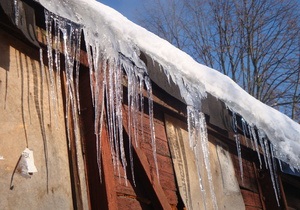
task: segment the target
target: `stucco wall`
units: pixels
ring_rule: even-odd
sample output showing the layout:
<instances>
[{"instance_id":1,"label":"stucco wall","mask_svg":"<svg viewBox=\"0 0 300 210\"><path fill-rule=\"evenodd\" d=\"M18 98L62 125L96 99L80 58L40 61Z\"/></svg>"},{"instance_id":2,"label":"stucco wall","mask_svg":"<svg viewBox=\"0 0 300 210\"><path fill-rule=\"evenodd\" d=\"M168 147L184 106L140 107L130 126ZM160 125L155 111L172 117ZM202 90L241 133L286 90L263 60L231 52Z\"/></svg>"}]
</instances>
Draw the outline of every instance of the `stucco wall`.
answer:
<instances>
[{"instance_id":1,"label":"stucco wall","mask_svg":"<svg viewBox=\"0 0 300 210\"><path fill-rule=\"evenodd\" d=\"M37 50L26 45L0 29L0 141L0 209L26 209L30 210L39 209L61 209L65 210L69 209L73 209L71 184L70 177L68 157L68 149L65 130L63 107L61 92L58 93L59 97L56 106L49 98L49 86L47 80L49 80L49 76L46 70L42 71L40 64ZM27 179L21 176L16 172L13 179L13 189L10 189L10 184L13 172L20 156L23 151L27 147L33 151L35 165L38 171L32 175L32 177Z\"/></svg>"}]
</instances>

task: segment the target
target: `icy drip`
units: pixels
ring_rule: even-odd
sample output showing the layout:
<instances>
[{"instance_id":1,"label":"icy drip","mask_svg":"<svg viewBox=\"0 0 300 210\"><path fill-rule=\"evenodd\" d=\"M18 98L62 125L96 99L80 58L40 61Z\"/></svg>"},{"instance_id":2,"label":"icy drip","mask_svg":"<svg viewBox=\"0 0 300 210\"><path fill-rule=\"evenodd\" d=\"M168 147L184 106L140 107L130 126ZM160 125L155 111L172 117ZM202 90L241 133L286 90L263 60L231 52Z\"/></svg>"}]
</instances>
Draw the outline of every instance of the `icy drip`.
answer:
<instances>
[{"instance_id":1,"label":"icy drip","mask_svg":"<svg viewBox=\"0 0 300 210\"><path fill-rule=\"evenodd\" d=\"M247 128L247 126L248 128L247 123L244 118L241 118L242 123L243 135L245 139L246 139L248 134L249 134ZM246 142L246 146L249 147L247 139L245 142Z\"/></svg>"},{"instance_id":2,"label":"icy drip","mask_svg":"<svg viewBox=\"0 0 300 210\"><path fill-rule=\"evenodd\" d=\"M55 59L56 73L56 92L58 93L61 88L61 70L60 53L60 48L61 50L60 41L61 39L60 34L59 27L57 27L58 23L58 20L54 18L54 25L55 29L54 40L54 45L53 47L55 51L55 56L54 61ZM57 104L59 110L60 108L59 99L58 101L57 99Z\"/></svg>"},{"instance_id":3,"label":"icy drip","mask_svg":"<svg viewBox=\"0 0 300 210\"><path fill-rule=\"evenodd\" d=\"M255 144L254 146L254 141L252 133L252 130L250 125L248 125L249 136L251 141L250 140L251 144L252 150L255 150L256 152Z\"/></svg>"},{"instance_id":4,"label":"icy drip","mask_svg":"<svg viewBox=\"0 0 300 210\"><path fill-rule=\"evenodd\" d=\"M130 64L126 65L126 62L124 62L123 67L127 75L128 93L127 92L128 108L127 112L128 118L128 136L130 140L133 139L137 148L138 144L137 142L136 127L136 119L137 119L135 115L136 111L136 102L135 104L136 95L133 93L136 93L136 84L134 72L134 66ZM134 184L135 184L135 180L133 171L134 169L133 158L132 151L132 147L130 143L129 145L129 155L131 171Z\"/></svg>"},{"instance_id":5,"label":"icy drip","mask_svg":"<svg viewBox=\"0 0 300 210\"><path fill-rule=\"evenodd\" d=\"M14 2L14 8L15 22L16 26L20 25L19 24L19 2L18 1L20 0L14 0L13 4Z\"/></svg>"},{"instance_id":6,"label":"icy drip","mask_svg":"<svg viewBox=\"0 0 300 210\"><path fill-rule=\"evenodd\" d=\"M232 125L234 132L234 136L236 144L237 151L239 163L240 171L240 175L243 183L244 180L243 179L243 166L241 150L241 145L238 132L237 128L237 124L236 113L234 112L232 112L232 117L233 125Z\"/></svg>"},{"instance_id":7,"label":"icy drip","mask_svg":"<svg viewBox=\"0 0 300 210\"><path fill-rule=\"evenodd\" d=\"M100 62L100 56L99 58L100 53L94 53L98 56L92 56L90 48L87 48L88 60L90 67L90 82L91 86L92 100L94 107L95 112L94 129L95 134L96 138L96 144L97 162L99 173L99 177L101 182L102 180L101 162L102 158L101 159L102 144L102 140L101 142L102 136L103 124L102 124L104 117L105 106L104 99L105 95L104 90L105 92L106 78L106 62L103 62L101 69L98 65ZM112 149L111 152L114 161L114 154ZM94 67L100 70L94 71L93 67ZM97 48L96 48L92 51L96 52ZM95 94L98 97L94 97Z\"/></svg>"},{"instance_id":8,"label":"icy drip","mask_svg":"<svg viewBox=\"0 0 300 210\"><path fill-rule=\"evenodd\" d=\"M208 181L213 207L214 209L218 209L218 207L214 189L211 170L209 156L208 138L207 131L206 122L204 113L203 113L191 106L187 106L188 124L189 136L189 140L190 146L194 153L196 161L197 172L199 181L200 188L203 194L204 199L204 205L207 209L206 196L207 196L205 190L203 186L203 179L206 178ZM203 161L206 171L206 177L203 176L201 165L203 165Z\"/></svg>"},{"instance_id":9,"label":"icy drip","mask_svg":"<svg viewBox=\"0 0 300 210\"><path fill-rule=\"evenodd\" d=\"M273 163L273 167L274 175L275 183L279 198L281 198L280 189L279 183L278 180L279 180L277 172L278 172L277 161L276 162L275 152L275 148L273 144L270 144L270 148L271 158Z\"/></svg>"},{"instance_id":10,"label":"icy drip","mask_svg":"<svg viewBox=\"0 0 300 210\"><path fill-rule=\"evenodd\" d=\"M124 69L127 76L127 81L128 91L127 95L128 103L128 131L129 139L133 139L135 146L138 147L138 142L140 141L139 134L139 130L141 127L142 135L142 139L144 136L143 123L144 101L143 90L144 92L144 86L145 84L148 99L149 113L149 121L153 156L155 164L157 176L159 177L157 162L156 151L155 131L154 126L153 102L152 95L152 89L151 82L147 74L144 69L137 67L130 62L126 58L122 57L122 65ZM130 158L131 167L133 167L133 163L131 153ZM142 115L139 118L139 113Z\"/></svg>"},{"instance_id":11,"label":"icy drip","mask_svg":"<svg viewBox=\"0 0 300 210\"><path fill-rule=\"evenodd\" d=\"M52 35L52 26L54 18L54 15L46 10L45 11L45 18L46 32L47 50L48 66L50 85L50 92L49 90L50 96L49 94L51 101L50 99L52 105L54 109L55 121L57 121L57 95L55 91L55 83L54 74L53 59L53 55L52 48L53 50Z\"/></svg>"},{"instance_id":12,"label":"icy drip","mask_svg":"<svg viewBox=\"0 0 300 210\"><path fill-rule=\"evenodd\" d=\"M155 132L154 121L153 103L152 92L152 88L150 79L147 75L144 79L145 79L145 82L147 93L148 98L149 114L150 125L151 139L153 154L154 161L155 163L156 171L158 179L159 181L159 174L157 161L156 148Z\"/></svg>"},{"instance_id":13,"label":"icy drip","mask_svg":"<svg viewBox=\"0 0 300 210\"><path fill-rule=\"evenodd\" d=\"M265 163L266 168L268 169L267 159L265 153L267 152L265 152L266 150L264 142L264 138L266 138L266 135L263 133L264 132L258 129L258 137L261 147L261 148L263 155Z\"/></svg>"},{"instance_id":14,"label":"icy drip","mask_svg":"<svg viewBox=\"0 0 300 210\"><path fill-rule=\"evenodd\" d=\"M257 153L260 165L260 169L262 168L262 164L260 151L259 150L258 141L256 135L256 133L254 127L250 127L250 131L252 138L253 141L255 146L255 149Z\"/></svg>"},{"instance_id":15,"label":"icy drip","mask_svg":"<svg viewBox=\"0 0 300 210\"><path fill-rule=\"evenodd\" d=\"M278 197L279 191L277 191L276 181L277 183L275 176L276 171L274 171L273 165L277 163L273 162L272 158L270 153L269 144L267 140L268 139L264 139L264 141L266 152L267 160L269 168L269 170L274 191L278 207L279 205L280 207L279 199L279 195Z\"/></svg>"},{"instance_id":16,"label":"icy drip","mask_svg":"<svg viewBox=\"0 0 300 210\"><path fill-rule=\"evenodd\" d=\"M108 65L103 69L104 75L104 80L106 85L105 89L106 101L107 116L111 149L114 155L113 162L114 160L114 166L117 170L120 178L120 170L119 159L125 169L127 164L125 153L123 134L123 127L122 104L123 98L122 75L122 70L119 62L111 61L107 61ZM127 175L125 170L125 179L127 183Z\"/></svg>"},{"instance_id":17,"label":"icy drip","mask_svg":"<svg viewBox=\"0 0 300 210\"><path fill-rule=\"evenodd\" d=\"M200 158L200 154L198 154L200 149L198 148L199 146L197 143L197 134L195 116L196 114L194 108L190 106L187 106L187 118L188 124L189 140L189 144L191 148L194 153L196 164L198 178L199 184L200 189L202 193L202 198L204 202L204 208L205 210L207 209L206 198L206 192L204 188L201 174L202 162Z\"/></svg>"},{"instance_id":18,"label":"icy drip","mask_svg":"<svg viewBox=\"0 0 300 210\"><path fill-rule=\"evenodd\" d=\"M50 84L50 94L52 103L54 107L55 115L56 116L58 100L58 96L57 91L61 88L60 77L60 53L63 53L65 60L66 96L66 111L67 131L69 148L70 150L71 128L71 122L69 119L70 116L72 121L73 119L75 142L76 142L75 146L79 145L78 128L77 129L78 123L79 102L78 95L78 82L75 86L73 81L74 73L74 67L77 76L79 73L80 44L81 36L81 26L77 25L50 12L46 10L45 11L46 36L47 46L48 66L49 70ZM54 67L54 63L57 71L55 76ZM59 46L62 41L63 46ZM53 56L53 48L54 50L54 59ZM53 39L53 33L55 37Z\"/></svg>"},{"instance_id":19,"label":"icy drip","mask_svg":"<svg viewBox=\"0 0 300 210\"><path fill-rule=\"evenodd\" d=\"M94 125L95 129L98 161L99 173L101 173L101 136L104 119L104 108L106 111L106 120L108 128L108 133L114 168L117 172L120 179L120 168L119 161L124 169L124 177L127 184L127 174L126 172L127 162L125 154L125 143L123 137L123 115L122 111L123 107L123 79L127 80L127 94L128 106L127 115L128 133L129 139L132 143L128 143L129 159L132 179L135 185L132 144L137 148L140 140L139 133L141 127L143 137L143 123L144 101L143 91L145 85L147 94L149 107L149 119L152 147L155 164L158 176L158 171L156 153L156 147L154 127L152 90L150 80L144 68L137 67L131 60L120 54L116 58L107 56L106 50L102 50L100 41L95 41L86 36L86 41L88 59L90 71L90 75L92 98L95 111L95 120ZM126 76L123 78L123 69Z\"/></svg>"},{"instance_id":20,"label":"icy drip","mask_svg":"<svg viewBox=\"0 0 300 210\"><path fill-rule=\"evenodd\" d=\"M144 98L143 94L144 86L143 80L140 80L139 86L139 90L140 104L140 114L141 112L140 121L140 126L141 124L140 128L141 126L142 139L144 142L144 125L143 127L144 121Z\"/></svg>"}]
</instances>

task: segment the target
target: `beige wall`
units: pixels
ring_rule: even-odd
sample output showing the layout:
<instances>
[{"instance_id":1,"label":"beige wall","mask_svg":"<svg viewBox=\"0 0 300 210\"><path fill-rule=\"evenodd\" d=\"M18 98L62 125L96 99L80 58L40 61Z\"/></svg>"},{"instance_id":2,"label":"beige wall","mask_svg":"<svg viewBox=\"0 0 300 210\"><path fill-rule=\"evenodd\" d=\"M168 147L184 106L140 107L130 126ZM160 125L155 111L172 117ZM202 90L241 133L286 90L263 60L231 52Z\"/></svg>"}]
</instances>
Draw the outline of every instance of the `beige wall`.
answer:
<instances>
[{"instance_id":1,"label":"beige wall","mask_svg":"<svg viewBox=\"0 0 300 210\"><path fill-rule=\"evenodd\" d=\"M68 158L68 150L65 129L62 99L60 98L56 110L54 110L54 103L49 100L49 88L47 80L49 76L46 72L43 80L38 56L38 52L4 32L0 28L0 209L4 210L9 209L21 209L25 210L46 209L64 210L73 209L70 176ZM32 178L27 179L15 173L13 182L14 188L10 191L10 183L13 172L19 158L22 152L27 146L27 141L29 149L33 150L36 165L38 172L33 174ZM46 166L45 153L48 153L48 171ZM37 56L33 59L27 56L33 53ZM45 141L47 145L47 150L45 150Z\"/></svg>"}]
</instances>

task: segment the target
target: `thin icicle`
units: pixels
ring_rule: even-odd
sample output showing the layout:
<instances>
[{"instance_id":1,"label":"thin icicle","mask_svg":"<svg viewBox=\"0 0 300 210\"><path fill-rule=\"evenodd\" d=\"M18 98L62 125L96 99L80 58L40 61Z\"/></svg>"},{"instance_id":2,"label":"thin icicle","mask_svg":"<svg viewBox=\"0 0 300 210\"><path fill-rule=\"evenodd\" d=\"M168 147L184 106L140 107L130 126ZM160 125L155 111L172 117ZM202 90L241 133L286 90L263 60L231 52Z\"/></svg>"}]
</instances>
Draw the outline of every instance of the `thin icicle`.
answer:
<instances>
[{"instance_id":1,"label":"thin icicle","mask_svg":"<svg viewBox=\"0 0 300 210\"><path fill-rule=\"evenodd\" d=\"M265 149L266 147L266 153L269 169L270 174L273 187L273 188L275 195L278 207L279 206L280 206L278 193L275 181L275 174L273 173L277 173L273 170L273 166L272 159L270 154L269 145L267 139L264 139Z\"/></svg>"},{"instance_id":2,"label":"thin icicle","mask_svg":"<svg viewBox=\"0 0 300 210\"><path fill-rule=\"evenodd\" d=\"M153 104L152 88L150 79L147 75L144 79L145 79L145 83L148 97L149 115L150 126L151 132L151 137L152 147L154 162L155 162L156 172L158 178L159 180L159 175L157 159L156 150L156 139L155 134L154 121Z\"/></svg>"},{"instance_id":3,"label":"thin icicle","mask_svg":"<svg viewBox=\"0 0 300 210\"><path fill-rule=\"evenodd\" d=\"M248 127L249 134L251 145L253 150L257 150L255 148L252 132L251 127L249 124Z\"/></svg>"},{"instance_id":4,"label":"thin icicle","mask_svg":"<svg viewBox=\"0 0 300 210\"><path fill-rule=\"evenodd\" d=\"M113 71L111 66L107 65L107 63L110 63L109 60L103 60L102 62L103 64L102 69L105 87L106 104L107 116L108 130L110 145L111 150L113 159L114 170L117 170L119 178L120 180L120 168L118 155L119 155L118 151L119 147L115 144L114 133L113 121L114 113L114 104L110 104L114 101L110 98L114 96L110 93L114 90L110 89L112 88L111 79ZM126 169L125 171L125 179L127 179ZM96 72L100 70L96 69L95 69ZM100 85L97 82L96 85ZM96 73L96 75L98 74L100 73ZM97 95L94 96L97 97Z\"/></svg>"},{"instance_id":5,"label":"thin icicle","mask_svg":"<svg viewBox=\"0 0 300 210\"><path fill-rule=\"evenodd\" d=\"M250 131L254 142L255 148L255 149L257 152L258 157L260 165L260 169L262 168L262 164L260 151L259 150L258 143L255 130L254 127L253 128L252 126Z\"/></svg>"},{"instance_id":6,"label":"thin icicle","mask_svg":"<svg viewBox=\"0 0 300 210\"><path fill-rule=\"evenodd\" d=\"M97 130L95 129L96 140L96 144L97 162L98 168L100 181L102 184L102 169L101 164L102 156L101 158L102 152L102 130L103 126L102 121L103 123L104 109L104 103L102 103L101 110L101 112L99 122L97 125Z\"/></svg>"},{"instance_id":7,"label":"thin icicle","mask_svg":"<svg viewBox=\"0 0 300 210\"><path fill-rule=\"evenodd\" d=\"M248 132L247 127L247 123L244 118L241 118L242 123L243 135L246 141L244 142L246 142L246 146L249 147L247 138Z\"/></svg>"},{"instance_id":8,"label":"thin icicle","mask_svg":"<svg viewBox=\"0 0 300 210\"><path fill-rule=\"evenodd\" d=\"M271 159L273 163L272 166L273 164L274 177L275 183L279 198L281 198L280 189L279 183L278 180L279 180L277 172L278 171L276 158L275 155L274 148L273 144L270 144L270 147Z\"/></svg>"},{"instance_id":9,"label":"thin icicle","mask_svg":"<svg viewBox=\"0 0 300 210\"><path fill-rule=\"evenodd\" d=\"M125 152L125 145L123 135L123 114L122 110L123 96L122 76L122 71L120 63L118 63L116 71L114 77L115 90L116 112L116 124L117 128L116 131L118 135L119 141L120 152L120 156L122 163L123 167L126 168L127 166L127 162ZM127 185L127 181L126 179L126 183ZM135 180L134 183L135 185Z\"/></svg>"},{"instance_id":10,"label":"thin icicle","mask_svg":"<svg viewBox=\"0 0 300 210\"><path fill-rule=\"evenodd\" d=\"M139 113L141 113L140 122L141 127L142 139L144 142L144 98L143 94L144 86L143 80L144 82L143 78L141 78L139 83L139 87L140 103L140 108L141 112Z\"/></svg>"},{"instance_id":11,"label":"thin icicle","mask_svg":"<svg viewBox=\"0 0 300 210\"><path fill-rule=\"evenodd\" d=\"M58 22L57 18L54 19L54 23L55 29L54 27L55 32L54 43L55 54L55 58L56 76L56 90L57 96L59 95L58 93L61 89L61 69L60 52L61 48L60 41L60 31L58 26ZM59 101L61 100L57 100L58 111L60 108L60 106Z\"/></svg>"},{"instance_id":12,"label":"thin icicle","mask_svg":"<svg viewBox=\"0 0 300 210\"><path fill-rule=\"evenodd\" d=\"M75 58L76 62L75 69L76 79L75 77L76 90L76 94L77 104L79 115L80 113L80 107L79 90L79 76L80 58L81 48L80 50L81 44L81 27L75 27L73 32L72 34L73 38L75 41L75 45L72 47L75 47L76 51L75 52Z\"/></svg>"},{"instance_id":13,"label":"thin icicle","mask_svg":"<svg viewBox=\"0 0 300 210\"><path fill-rule=\"evenodd\" d=\"M265 153L266 148L265 150L264 140L263 139L267 136L263 133L264 132L258 129L258 136L262 151L265 163L266 168L268 169L267 159Z\"/></svg>"},{"instance_id":14,"label":"thin icicle","mask_svg":"<svg viewBox=\"0 0 300 210\"><path fill-rule=\"evenodd\" d=\"M209 183L210 191L213 203L213 205L214 209L218 209L218 207L214 189L211 170L209 156L209 154L208 139L206 122L204 113L200 112L199 120L200 122L201 141L202 149L204 157L204 161L207 172L208 179Z\"/></svg>"},{"instance_id":15,"label":"thin icicle","mask_svg":"<svg viewBox=\"0 0 300 210\"><path fill-rule=\"evenodd\" d=\"M238 132L237 128L237 124L236 113L232 111L232 116L233 114L232 118L233 122L232 124L233 124L232 126L235 134L234 135L235 140L236 144L237 151L239 163L240 170L240 174L242 181L243 182L244 182L243 177L243 164L242 159L241 146Z\"/></svg>"},{"instance_id":16,"label":"thin icicle","mask_svg":"<svg viewBox=\"0 0 300 210\"><path fill-rule=\"evenodd\" d=\"M15 22L16 26L20 25L19 24L19 15L20 17L19 12L19 0L14 0L14 8Z\"/></svg>"},{"instance_id":17,"label":"thin icicle","mask_svg":"<svg viewBox=\"0 0 300 210\"><path fill-rule=\"evenodd\" d=\"M244 175L243 170L243 164L242 160L241 147L240 143L239 134L235 134L234 137L235 138L237 151L239 163L240 173L241 178L242 182L244 182L243 175Z\"/></svg>"},{"instance_id":18,"label":"thin icicle","mask_svg":"<svg viewBox=\"0 0 300 210\"><path fill-rule=\"evenodd\" d=\"M280 169L283 173L283 170L281 160L278 159L279 167L280 165Z\"/></svg>"},{"instance_id":19,"label":"thin icicle","mask_svg":"<svg viewBox=\"0 0 300 210\"><path fill-rule=\"evenodd\" d=\"M46 32L47 50L48 62L48 66L50 82L50 92L51 104L53 105L54 113L54 117L56 122L57 120L57 112L58 114L57 107L57 95L55 89L55 81L53 63L53 45L52 34L53 30L52 26L54 18L52 13L51 13L46 10L45 11L45 16Z\"/></svg>"}]
</instances>

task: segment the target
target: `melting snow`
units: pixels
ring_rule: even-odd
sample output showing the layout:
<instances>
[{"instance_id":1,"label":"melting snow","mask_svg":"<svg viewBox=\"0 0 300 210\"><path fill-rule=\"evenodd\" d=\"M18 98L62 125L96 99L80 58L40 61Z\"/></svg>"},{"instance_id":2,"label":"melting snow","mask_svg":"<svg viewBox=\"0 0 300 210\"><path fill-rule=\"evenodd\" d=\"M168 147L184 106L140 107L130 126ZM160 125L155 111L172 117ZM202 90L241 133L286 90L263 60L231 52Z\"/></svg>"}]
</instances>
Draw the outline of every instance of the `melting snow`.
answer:
<instances>
[{"instance_id":1,"label":"melting snow","mask_svg":"<svg viewBox=\"0 0 300 210\"><path fill-rule=\"evenodd\" d=\"M92 0L36 0L50 11L58 15L82 25L87 44L93 47L97 46L103 55L112 60L117 60L120 52L134 62L136 66L143 68L145 67L143 63L139 58L139 52L142 51L148 55L155 61L160 64L163 70L172 81L179 87L182 97L186 104L199 108L199 102L206 92L225 102L228 107L235 112L240 114L251 126L255 125L257 129L264 131L273 145L276 156L296 168L300 168L300 157L299 153L300 149L300 125L295 122L285 115L257 100L248 94L228 77L210 68L198 63L185 53L176 48L166 41L162 39L133 23L114 10L102 4Z\"/></svg>"},{"instance_id":2,"label":"melting snow","mask_svg":"<svg viewBox=\"0 0 300 210\"><path fill-rule=\"evenodd\" d=\"M207 135L205 117L201 110L201 101L208 93L223 101L233 113L233 125L242 180L243 172L240 141L237 131L236 112L242 116L242 127L244 135L249 135L252 140L252 148L257 151L260 167L262 167L262 163L259 145L264 155L265 166L269 168L274 190L278 203L279 189L277 179L275 157L289 163L293 168L300 169L300 125L276 110L260 102L248 94L228 77L212 69L198 63L185 53L176 48L166 41L131 22L114 10L93 0L36 0L46 8L45 17L47 41L48 63L50 75L50 92L54 108L59 105L57 101L56 88L60 88L60 50L58 44L61 34L63 40L67 83L66 110L76 123L78 119L76 112L80 112L78 88L79 74L79 63L74 61L79 60L80 50L81 31L83 29L90 70L91 88L95 113L95 129L99 171L101 175L101 138L105 109L107 114L109 137L114 166L120 174L119 159L123 167L127 167L123 135L123 123L122 104L123 100L122 73L122 67L127 75L128 93L128 134L134 145L138 147L139 139L138 129L143 123L143 115L139 120L139 111L144 112L144 103L143 88L146 87L149 109L149 123L151 131L151 140L157 173L159 177L156 156L156 147L154 125L152 92L150 79L162 86L154 74L149 78L145 64L139 57L141 51L159 64L169 83L175 85L180 91L181 99L187 104L188 122L190 145L194 152L196 157L203 157L196 159L200 185L204 198L206 194L201 183L200 168L202 160L206 169L206 175L209 181L210 195L213 201L214 210L218 208L213 185L209 159ZM133 163L131 147L129 147L130 165L134 182ZM74 70L75 68L75 83L73 80ZM80 137L75 137L77 143ZM55 78L54 66L57 77ZM70 132L68 127L68 136Z\"/></svg>"}]
</instances>

